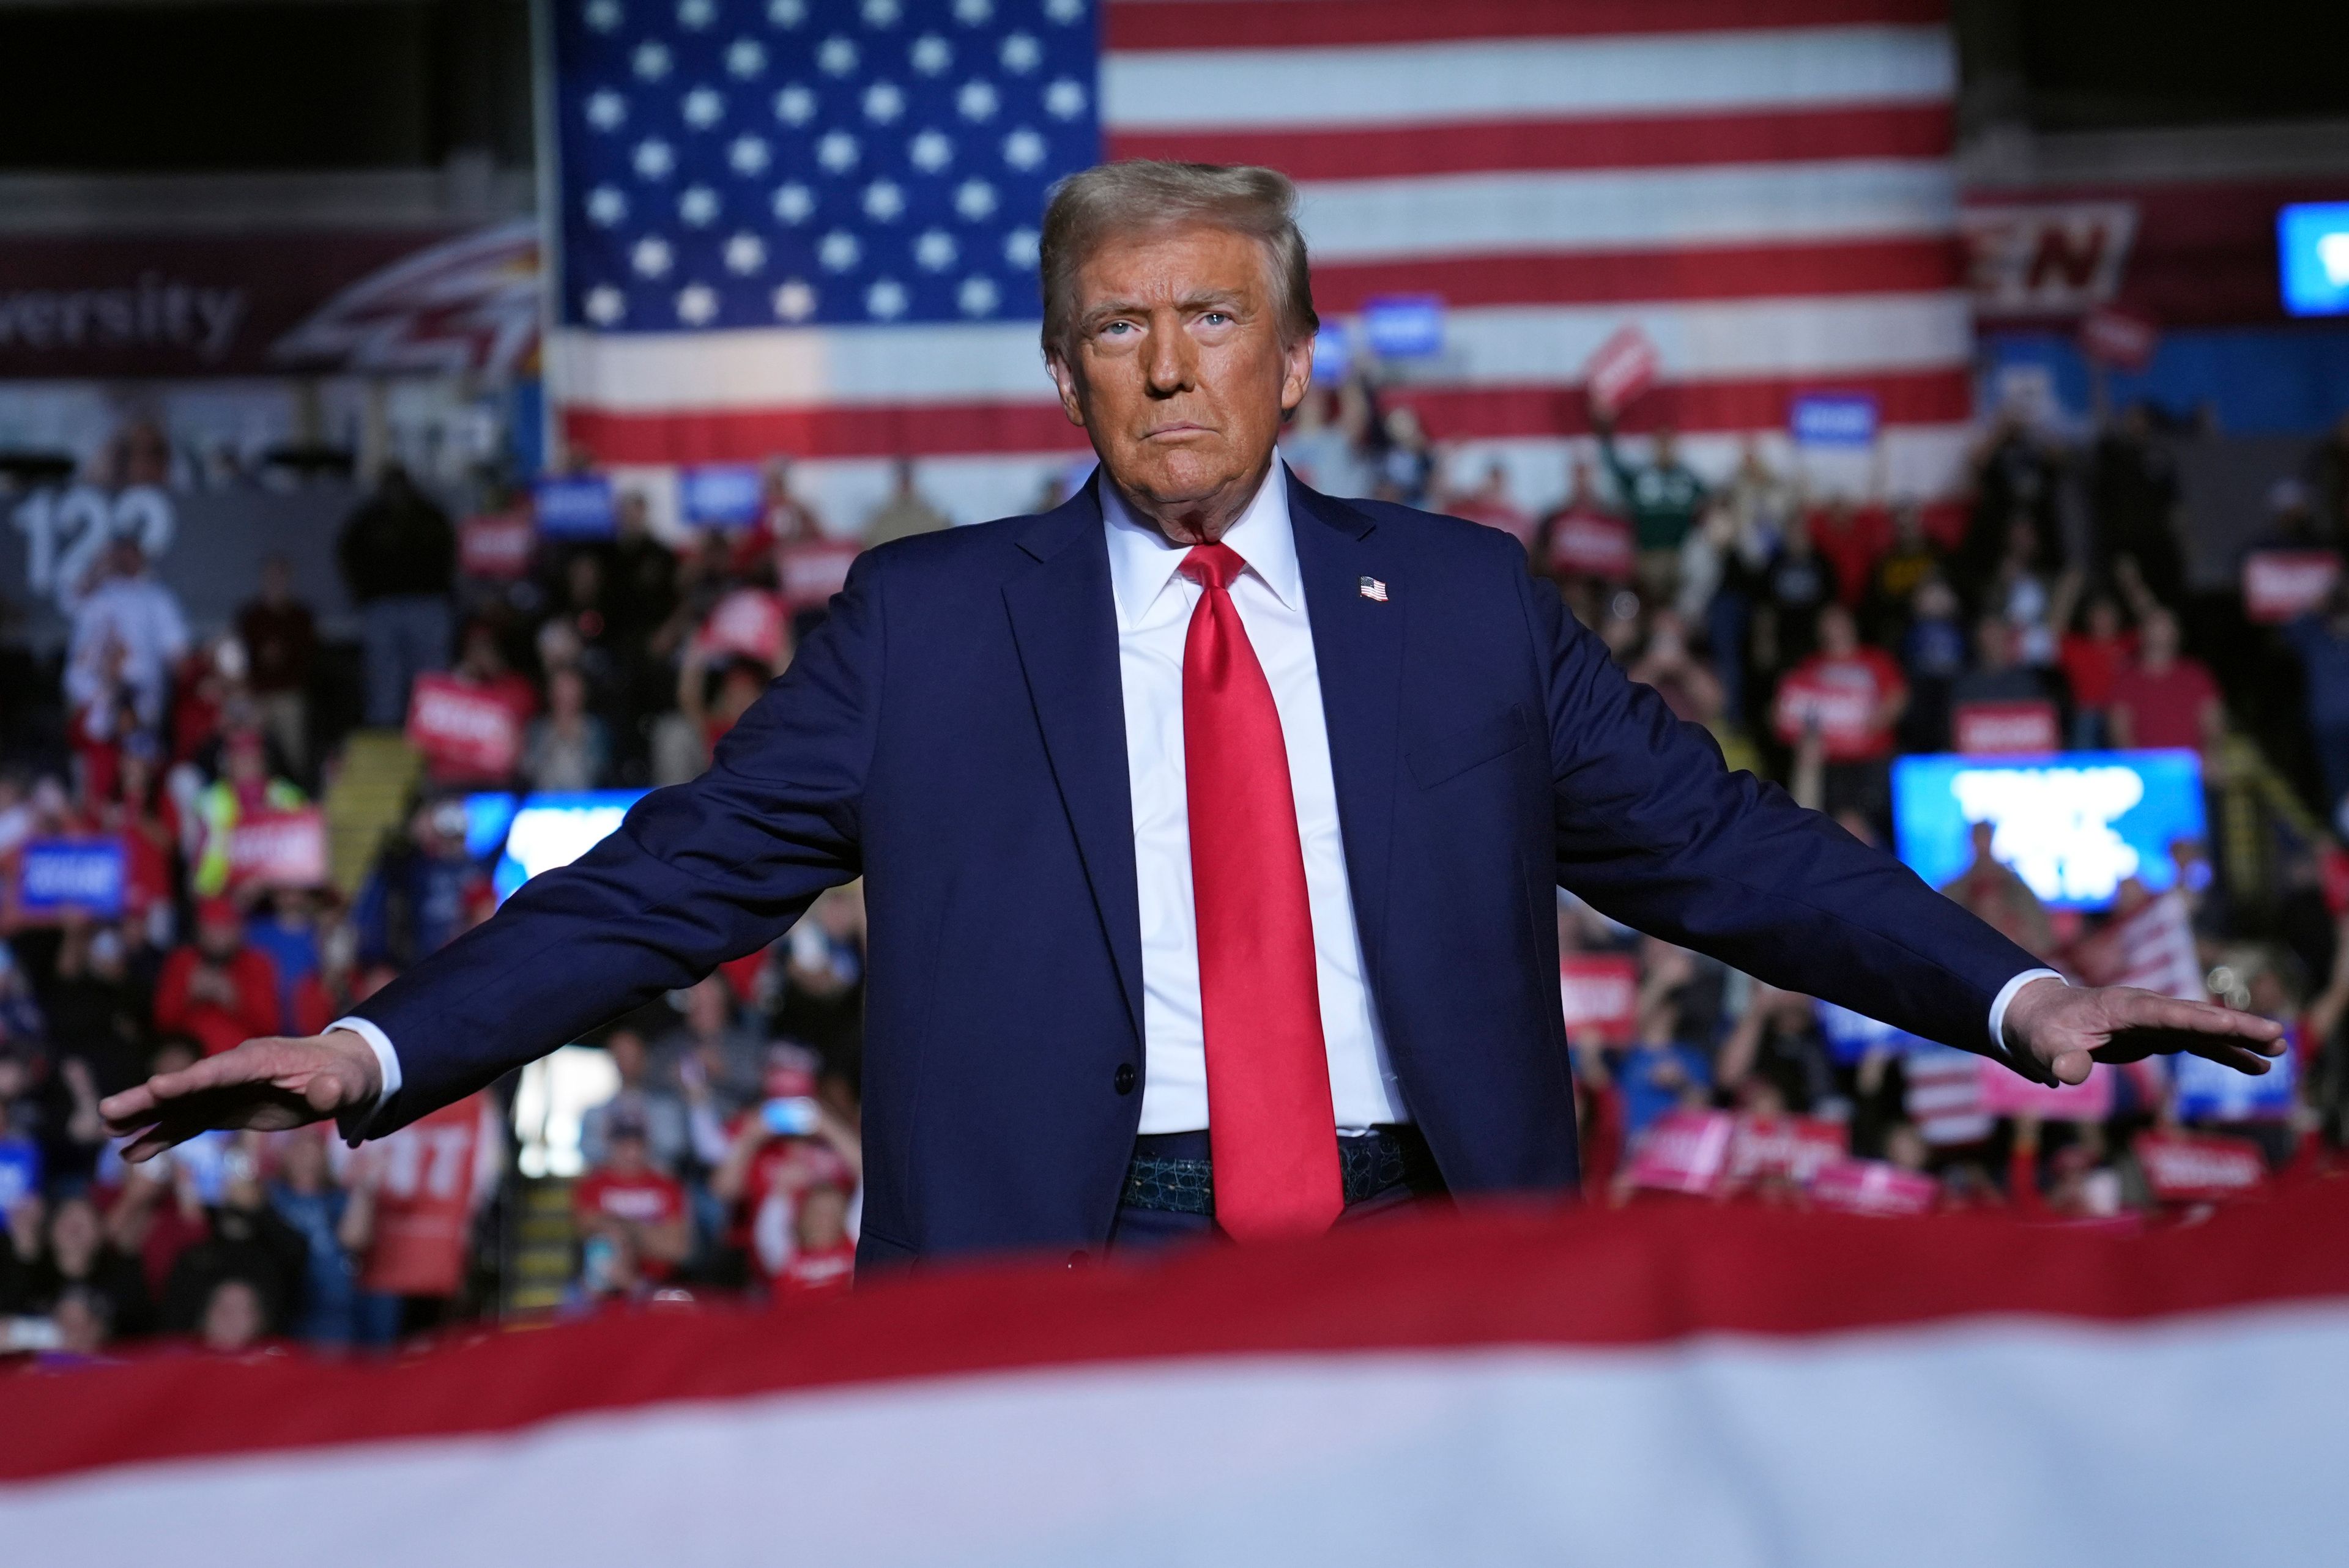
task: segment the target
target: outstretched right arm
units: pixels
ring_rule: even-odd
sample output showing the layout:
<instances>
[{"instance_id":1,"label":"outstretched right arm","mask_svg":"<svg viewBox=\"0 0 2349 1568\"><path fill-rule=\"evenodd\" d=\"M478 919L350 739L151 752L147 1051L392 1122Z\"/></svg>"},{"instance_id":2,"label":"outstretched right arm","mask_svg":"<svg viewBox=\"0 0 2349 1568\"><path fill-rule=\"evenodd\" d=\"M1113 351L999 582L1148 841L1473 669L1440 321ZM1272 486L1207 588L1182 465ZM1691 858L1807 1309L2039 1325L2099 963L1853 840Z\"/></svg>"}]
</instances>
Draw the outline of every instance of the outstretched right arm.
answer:
<instances>
[{"instance_id":1,"label":"outstretched right arm","mask_svg":"<svg viewBox=\"0 0 2349 1568\"><path fill-rule=\"evenodd\" d=\"M287 1072L326 1072L359 1037L341 1030L305 1040L254 1042L199 1065L201 1085L158 1078L107 1101L104 1113L117 1131L164 1129L163 1147L208 1125L248 1126L256 1106L268 1104L273 1124L340 1115L350 1131L378 1137L465 1095L664 991L682 987L781 935L822 890L859 875L863 789L874 748L883 646L878 573L870 555L861 558L825 624L719 746L710 769L689 783L657 791L632 809L622 827L573 865L532 880L492 919L394 981L357 1010L389 1039L397 1054L398 1087L379 1095L382 1075L336 1069L328 1087L290 1097L278 1086Z\"/></svg>"}]
</instances>

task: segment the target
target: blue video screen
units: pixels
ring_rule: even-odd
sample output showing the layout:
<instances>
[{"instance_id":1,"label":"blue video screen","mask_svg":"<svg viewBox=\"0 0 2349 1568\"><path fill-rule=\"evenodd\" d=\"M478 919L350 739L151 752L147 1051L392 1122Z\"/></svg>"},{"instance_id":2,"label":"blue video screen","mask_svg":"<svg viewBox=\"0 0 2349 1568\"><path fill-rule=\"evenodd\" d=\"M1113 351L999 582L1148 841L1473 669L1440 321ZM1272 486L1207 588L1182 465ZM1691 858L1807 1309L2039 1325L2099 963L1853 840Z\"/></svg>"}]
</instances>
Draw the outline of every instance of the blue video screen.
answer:
<instances>
[{"instance_id":1,"label":"blue video screen","mask_svg":"<svg viewBox=\"0 0 2349 1568\"><path fill-rule=\"evenodd\" d=\"M2278 239L2282 301L2287 313L2295 315L2330 315L2349 314L2349 202L2296 203L2282 207L2278 213Z\"/></svg>"},{"instance_id":2,"label":"blue video screen","mask_svg":"<svg viewBox=\"0 0 2349 1568\"><path fill-rule=\"evenodd\" d=\"M617 829L626 813L647 791L599 790L574 792L545 792L519 796L502 792L472 794L465 801L468 851L479 860L497 856L492 880L501 903L529 878L573 861Z\"/></svg>"},{"instance_id":3,"label":"blue video screen","mask_svg":"<svg viewBox=\"0 0 2349 1568\"><path fill-rule=\"evenodd\" d=\"M1972 824L1985 820L1992 826L1992 854L2023 878L2049 907L2090 911L2109 907L2121 882L2132 877L2155 892L2174 886L2178 872L2169 848L2177 840L2205 838L2207 823L2199 756L2188 750L2075 751L2054 756L1926 755L1899 758L1892 771L1897 852L1921 878L1938 888L1955 879L1971 864Z\"/></svg>"}]
</instances>

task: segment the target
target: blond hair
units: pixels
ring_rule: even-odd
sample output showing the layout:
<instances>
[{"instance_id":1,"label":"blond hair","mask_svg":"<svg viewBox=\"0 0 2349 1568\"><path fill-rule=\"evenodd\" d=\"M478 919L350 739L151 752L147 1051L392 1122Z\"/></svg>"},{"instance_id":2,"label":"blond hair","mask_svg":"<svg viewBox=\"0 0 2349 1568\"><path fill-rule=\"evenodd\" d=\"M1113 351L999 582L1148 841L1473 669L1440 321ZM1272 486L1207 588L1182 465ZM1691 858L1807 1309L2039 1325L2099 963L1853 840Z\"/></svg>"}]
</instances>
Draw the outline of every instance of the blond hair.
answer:
<instances>
[{"instance_id":1,"label":"blond hair","mask_svg":"<svg viewBox=\"0 0 2349 1568\"><path fill-rule=\"evenodd\" d=\"M1078 272L1090 255L1106 241L1197 224L1244 233L1257 241L1266 253L1272 294L1283 344L1290 346L1318 331L1319 319L1312 304L1306 244L1296 221L1297 190L1288 176L1264 167L1136 160L1098 165L1066 177L1052 186L1040 243L1043 306L1042 342L1046 354L1065 361L1074 358Z\"/></svg>"}]
</instances>

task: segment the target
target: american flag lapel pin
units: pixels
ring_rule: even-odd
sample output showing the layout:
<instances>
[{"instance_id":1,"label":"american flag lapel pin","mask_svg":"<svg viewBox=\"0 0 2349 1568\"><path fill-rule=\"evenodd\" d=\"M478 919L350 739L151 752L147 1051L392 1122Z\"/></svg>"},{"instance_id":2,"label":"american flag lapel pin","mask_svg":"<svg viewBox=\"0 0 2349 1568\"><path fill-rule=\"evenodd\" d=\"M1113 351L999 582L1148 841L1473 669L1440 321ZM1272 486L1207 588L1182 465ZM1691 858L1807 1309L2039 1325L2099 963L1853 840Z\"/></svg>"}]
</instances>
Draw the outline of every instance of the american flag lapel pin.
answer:
<instances>
[{"instance_id":1,"label":"american flag lapel pin","mask_svg":"<svg viewBox=\"0 0 2349 1568\"><path fill-rule=\"evenodd\" d=\"M1361 597L1380 603L1387 603L1389 599L1388 588L1383 582L1371 576L1365 575L1359 578L1359 593Z\"/></svg>"}]
</instances>

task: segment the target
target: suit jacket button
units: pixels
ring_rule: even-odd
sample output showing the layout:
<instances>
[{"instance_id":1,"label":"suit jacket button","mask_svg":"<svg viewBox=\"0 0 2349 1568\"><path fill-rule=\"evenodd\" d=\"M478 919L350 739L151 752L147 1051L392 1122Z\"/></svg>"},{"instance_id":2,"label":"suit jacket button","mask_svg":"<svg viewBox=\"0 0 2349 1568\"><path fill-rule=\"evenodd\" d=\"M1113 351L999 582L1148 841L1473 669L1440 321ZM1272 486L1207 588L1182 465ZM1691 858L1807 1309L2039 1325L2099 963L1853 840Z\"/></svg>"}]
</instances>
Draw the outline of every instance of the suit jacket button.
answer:
<instances>
[{"instance_id":1,"label":"suit jacket button","mask_svg":"<svg viewBox=\"0 0 2349 1568\"><path fill-rule=\"evenodd\" d=\"M1122 1096L1130 1094L1135 1087L1137 1077L1135 1069L1132 1064L1120 1064L1113 1074L1113 1086L1116 1093Z\"/></svg>"}]
</instances>

